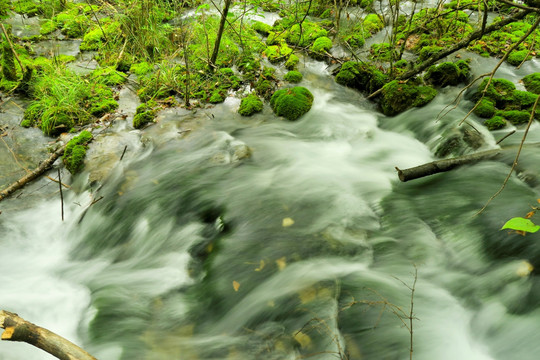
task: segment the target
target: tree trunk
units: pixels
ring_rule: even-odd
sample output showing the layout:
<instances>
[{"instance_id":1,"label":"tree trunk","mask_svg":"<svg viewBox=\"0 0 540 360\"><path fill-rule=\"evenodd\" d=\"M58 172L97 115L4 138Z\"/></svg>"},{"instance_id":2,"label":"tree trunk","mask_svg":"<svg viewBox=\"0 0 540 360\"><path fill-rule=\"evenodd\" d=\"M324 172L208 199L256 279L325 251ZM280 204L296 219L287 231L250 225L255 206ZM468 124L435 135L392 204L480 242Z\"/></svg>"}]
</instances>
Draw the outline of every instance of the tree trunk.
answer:
<instances>
[{"instance_id":1,"label":"tree trunk","mask_svg":"<svg viewBox=\"0 0 540 360\"><path fill-rule=\"evenodd\" d=\"M224 29L226 20L231 2L231 0L225 0L224 8L222 13L219 27L214 46L212 55L210 60L210 64L214 69L216 66L216 62L219 50L220 44Z\"/></svg>"},{"instance_id":2,"label":"tree trunk","mask_svg":"<svg viewBox=\"0 0 540 360\"><path fill-rule=\"evenodd\" d=\"M49 353L59 359L64 360L98 360L66 339L44 328L38 326L23 319L16 314L2 310L0 310L0 327L6 330L1 335L2 340L26 342Z\"/></svg>"},{"instance_id":3,"label":"tree trunk","mask_svg":"<svg viewBox=\"0 0 540 360\"><path fill-rule=\"evenodd\" d=\"M12 184L5 189L0 191L0 201L11 195L15 191L23 187L28 183L34 180L40 176L52 167L53 163L64 153L65 145L54 152L49 158L44 161L34 170Z\"/></svg>"}]
</instances>

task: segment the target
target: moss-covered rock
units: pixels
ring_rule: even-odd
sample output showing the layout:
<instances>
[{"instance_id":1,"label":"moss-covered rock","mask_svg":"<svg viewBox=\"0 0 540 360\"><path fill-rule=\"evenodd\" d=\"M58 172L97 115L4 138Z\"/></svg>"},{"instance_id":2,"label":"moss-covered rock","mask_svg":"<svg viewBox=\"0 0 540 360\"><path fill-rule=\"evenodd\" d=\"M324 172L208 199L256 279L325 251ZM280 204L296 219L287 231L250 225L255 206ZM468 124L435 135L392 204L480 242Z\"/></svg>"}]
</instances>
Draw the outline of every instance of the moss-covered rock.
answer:
<instances>
[{"instance_id":1,"label":"moss-covered rock","mask_svg":"<svg viewBox=\"0 0 540 360\"><path fill-rule=\"evenodd\" d=\"M291 27L287 33L286 38L287 42L293 45L303 47L307 47L311 45L316 39L328 35L328 31L316 23L307 20L300 24L296 24Z\"/></svg>"},{"instance_id":2,"label":"moss-covered rock","mask_svg":"<svg viewBox=\"0 0 540 360\"><path fill-rule=\"evenodd\" d=\"M528 75L523 78L522 81L527 91L531 92L535 94L540 94L540 72L536 72Z\"/></svg>"},{"instance_id":3,"label":"moss-covered rock","mask_svg":"<svg viewBox=\"0 0 540 360\"><path fill-rule=\"evenodd\" d=\"M261 112L263 109L263 103L261 99L256 95L254 94L250 94L241 100L241 103L238 111L240 115L245 116L250 116L254 114L254 113Z\"/></svg>"},{"instance_id":4,"label":"moss-covered rock","mask_svg":"<svg viewBox=\"0 0 540 360\"><path fill-rule=\"evenodd\" d=\"M285 117L287 119L292 121L296 120L310 110L313 102L313 95L306 87L295 87L293 88L277 90L271 97L270 104L276 115Z\"/></svg>"},{"instance_id":5,"label":"moss-covered rock","mask_svg":"<svg viewBox=\"0 0 540 360\"><path fill-rule=\"evenodd\" d=\"M300 72L296 71L292 70L294 71L289 71L284 77L285 80L291 83L298 83L302 80L303 76Z\"/></svg>"},{"instance_id":6,"label":"moss-covered rock","mask_svg":"<svg viewBox=\"0 0 540 360\"><path fill-rule=\"evenodd\" d=\"M322 59L325 57L326 53L328 53L332 47L332 40L326 36L322 36L322 37L317 38L312 45L310 49L311 53L311 56L315 58L316 59Z\"/></svg>"},{"instance_id":7,"label":"moss-covered rock","mask_svg":"<svg viewBox=\"0 0 540 360\"><path fill-rule=\"evenodd\" d=\"M349 62L344 63L336 77L336 82L342 85L353 88L365 93L371 93L381 88L388 80L387 76L375 67L369 64L349 61Z\"/></svg>"},{"instance_id":8,"label":"moss-covered rock","mask_svg":"<svg viewBox=\"0 0 540 360\"><path fill-rule=\"evenodd\" d=\"M482 98L479 102L474 111L474 113L478 116L482 118L490 118L494 116L496 112L496 110L494 102L487 98Z\"/></svg>"},{"instance_id":9,"label":"moss-covered rock","mask_svg":"<svg viewBox=\"0 0 540 360\"><path fill-rule=\"evenodd\" d=\"M506 110L518 110L531 109L536 100L538 95L528 91L515 90L512 94L511 102L506 104Z\"/></svg>"},{"instance_id":10,"label":"moss-covered rock","mask_svg":"<svg viewBox=\"0 0 540 360\"><path fill-rule=\"evenodd\" d=\"M299 62L299 57L293 53L289 56L289 57L285 64L286 69L290 70L294 70Z\"/></svg>"},{"instance_id":11,"label":"moss-covered rock","mask_svg":"<svg viewBox=\"0 0 540 360\"><path fill-rule=\"evenodd\" d=\"M526 49L522 50L516 51L511 52L507 58L507 62L512 65L516 66L520 65L524 61L532 59L532 56L530 55L530 51Z\"/></svg>"},{"instance_id":12,"label":"moss-covered rock","mask_svg":"<svg viewBox=\"0 0 540 360\"><path fill-rule=\"evenodd\" d=\"M262 22L258 21L254 21L252 24L252 28L257 32L265 36L268 36L270 32L271 32L273 28L272 26Z\"/></svg>"},{"instance_id":13,"label":"moss-covered rock","mask_svg":"<svg viewBox=\"0 0 540 360\"><path fill-rule=\"evenodd\" d=\"M375 14L369 14L364 18L363 22L363 26L366 31L372 34L376 33L383 29L384 27L384 23L382 17L382 16Z\"/></svg>"},{"instance_id":14,"label":"moss-covered rock","mask_svg":"<svg viewBox=\"0 0 540 360\"><path fill-rule=\"evenodd\" d=\"M46 35L51 33L56 30L58 26L56 22L50 19L46 19L41 25L40 30L40 34L42 35Z\"/></svg>"},{"instance_id":15,"label":"moss-covered rock","mask_svg":"<svg viewBox=\"0 0 540 360\"><path fill-rule=\"evenodd\" d=\"M470 72L470 68L466 62L461 62L462 66L460 68L457 64L450 62L445 62L438 65L434 65L429 68L424 78L426 82L433 85L442 87L449 86L454 86L467 81Z\"/></svg>"},{"instance_id":16,"label":"moss-covered rock","mask_svg":"<svg viewBox=\"0 0 540 360\"><path fill-rule=\"evenodd\" d=\"M510 110L508 111L503 111L501 114L502 117L513 124L516 125L527 123L529 120L531 115L528 111L516 110Z\"/></svg>"},{"instance_id":17,"label":"moss-covered rock","mask_svg":"<svg viewBox=\"0 0 540 360\"><path fill-rule=\"evenodd\" d=\"M396 115L413 107L420 107L425 105L431 101L437 94L437 92L434 88L427 86L417 86L395 80L383 86L382 91L382 96L380 104L383 114L391 116Z\"/></svg>"},{"instance_id":18,"label":"moss-covered rock","mask_svg":"<svg viewBox=\"0 0 540 360\"><path fill-rule=\"evenodd\" d=\"M209 103L217 104L218 103L224 102L225 98L225 96L220 90L216 90L214 91L213 91L209 99L208 100Z\"/></svg>"},{"instance_id":19,"label":"moss-covered rock","mask_svg":"<svg viewBox=\"0 0 540 360\"><path fill-rule=\"evenodd\" d=\"M484 124L489 130L497 130L505 127L506 125L506 121L503 117L499 116L495 116L485 121Z\"/></svg>"},{"instance_id":20,"label":"moss-covered rock","mask_svg":"<svg viewBox=\"0 0 540 360\"><path fill-rule=\"evenodd\" d=\"M88 144L93 138L92 134L88 131L83 131L77 136L71 139L66 146L63 157L63 161L67 169L73 174L79 173L84 167L84 160Z\"/></svg>"},{"instance_id":21,"label":"moss-covered rock","mask_svg":"<svg viewBox=\"0 0 540 360\"><path fill-rule=\"evenodd\" d=\"M156 114L154 109L155 105L155 101L149 101L146 103L144 103L138 106L136 110L136 113L133 120L133 128L139 129L143 127L154 120Z\"/></svg>"},{"instance_id":22,"label":"moss-covered rock","mask_svg":"<svg viewBox=\"0 0 540 360\"><path fill-rule=\"evenodd\" d=\"M510 81L505 79L497 78L492 79L491 83L486 89L489 79L485 78L479 86L476 95L478 99L486 88L485 96L494 101L497 107L501 109L503 108L507 102L511 101L512 95L516 88L514 84Z\"/></svg>"},{"instance_id":23,"label":"moss-covered rock","mask_svg":"<svg viewBox=\"0 0 540 360\"><path fill-rule=\"evenodd\" d=\"M292 50L286 43L282 42L280 45L276 45L268 46L264 51L262 56L266 56L268 60L272 63L276 63L286 59L287 58L292 54Z\"/></svg>"}]
</instances>

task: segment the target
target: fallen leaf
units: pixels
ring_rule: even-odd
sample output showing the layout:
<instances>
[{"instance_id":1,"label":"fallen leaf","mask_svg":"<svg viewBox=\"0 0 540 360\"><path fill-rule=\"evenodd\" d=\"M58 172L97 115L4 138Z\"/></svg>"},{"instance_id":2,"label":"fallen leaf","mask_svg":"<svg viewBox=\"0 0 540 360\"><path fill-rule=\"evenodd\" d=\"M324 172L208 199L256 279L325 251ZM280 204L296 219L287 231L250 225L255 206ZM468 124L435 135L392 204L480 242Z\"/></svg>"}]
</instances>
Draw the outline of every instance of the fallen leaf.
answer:
<instances>
[{"instance_id":1,"label":"fallen leaf","mask_svg":"<svg viewBox=\"0 0 540 360\"><path fill-rule=\"evenodd\" d=\"M284 218L282 222L282 226L285 227L289 227L293 225L294 224L294 220L292 218L286 217L288 218Z\"/></svg>"},{"instance_id":2,"label":"fallen leaf","mask_svg":"<svg viewBox=\"0 0 540 360\"><path fill-rule=\"evenodd\" d=\"M303 332L300 331L296 333L293 336L296 341L300 344L301 348L305 348L309 346L311 343L311 339L308 335L303 333Z\"/></svg>"},{"instance_id":3,"label":"fallen leaf","mask_svg":"<svg viewBox=\"0 0 540 360\"><path fill-rule=\"evenodd\" d=\"M235 281L233 281L233 287L236 292L239 290L240 284L239 282Z\"/></svg>"},{"instance_id":4,"label":"fallen leaf","mask_svg":"<svg viewBox=\"0 0 540 360\"><path fill-rule=\"evenodd\" d=\"M521 277L525 277L529 275L534 269L533 265L531 264L527 261L522 261L519 265L516 271L516 274Z\"/></svg>"},{"instance_id":5,"label":"fallen leaf","mask_svg":"<svg viewBox=\"0 0 540 360\"><path fill-rule=\"evenodd\" d=\"M528 219L532 217L535 213L536 212L532 211L528 213L527 214L525 217L525 219Z\"/></svg>"},{"instance_id":6,"label":"fallen leaf","mask_svg":"<svg viewBox=\"0 0 540 360\"><path fill-rule=\"evenodd\" d=\"M265 264L264 260L261 259L260 262L259 267L254 270L256 271L261 271L265 266Z\"/></svg>"},{"instance_id":7,"label":"fallen leaf","mask_svg":"<svg viewBox=\"0 0 540 360\"><path fill-rule=\"evenodd\" d=\"M530 220L524 218L516 217L507 221L501 229L510 229L515 230L518 232L525 232L534 233L540 230L540 226L539 226L535 224Z\"/></svg>"},{"instance_id":8,"label":"fallen leaf","mask_svg":"<svg viewBox=\"0 0 540 360\"><path fill-rule=\"evenodd\" d=\"M286 257L282 257L282 258L276 260L276 265L277 263L278 268L280 271L284 269L285 268L287 264L286 263Z\"/></svg>"}]
</instances>

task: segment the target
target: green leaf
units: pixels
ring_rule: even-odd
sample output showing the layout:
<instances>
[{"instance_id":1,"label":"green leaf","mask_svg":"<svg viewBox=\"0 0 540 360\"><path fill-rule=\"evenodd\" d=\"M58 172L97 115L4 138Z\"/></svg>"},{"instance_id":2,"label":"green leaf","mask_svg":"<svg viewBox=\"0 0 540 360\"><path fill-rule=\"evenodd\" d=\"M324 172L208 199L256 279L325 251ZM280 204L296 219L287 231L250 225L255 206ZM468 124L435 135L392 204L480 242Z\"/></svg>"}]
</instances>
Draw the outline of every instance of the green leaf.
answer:
<instances>
[{"instance_id":1,"label":"green leaf","mask_svg":"<svg viewBox=\"0 0 540 360\"><path fill-rule=\"evenodd\" d=\"M539 225L535 225L531 220L520 217L516 217L507 221L501 229L510 229L519 231L523 231L531 233L534 233L540 230L540 226Z\"/></svg>"}]
</instances>

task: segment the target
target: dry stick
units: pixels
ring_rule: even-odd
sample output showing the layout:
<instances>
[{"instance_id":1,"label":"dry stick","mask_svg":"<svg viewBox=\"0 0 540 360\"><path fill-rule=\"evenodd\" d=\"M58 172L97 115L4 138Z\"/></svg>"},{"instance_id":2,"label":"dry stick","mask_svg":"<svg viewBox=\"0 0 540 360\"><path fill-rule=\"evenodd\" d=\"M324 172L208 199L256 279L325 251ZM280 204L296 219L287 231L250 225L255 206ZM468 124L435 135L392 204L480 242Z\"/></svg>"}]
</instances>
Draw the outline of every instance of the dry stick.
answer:
<instances>
[{"instance_id":1,"label":"dry stick","mask_svg":"<svg viewBox=\"0 0 540 360\"><path fill-rule=\"evenodd\" d=\"M51 167L56 160L64 153L65 145L57 150L47 159L40 164L36 169L15 182L3 190L0 191L0 201L1 201L9 196L14 192L19 189L23 187L28 183L36 179Z\"/></svg>"},{"instance_id":2,"label":"dry stick","mask_svg":"<svg viewBox=\"0 0 540 360\"><path fill-rule=\"evenodd\" d=\"M516 156L511 168L508 174L499 190L493 195L491 197L487 202L474 216L478 215L484 211L491 202L496 197L500 194L505 187L518 163L519 157L531 125L534 119L535 114L538 103L540 99L540 95L539 94L533 106L531 113L530 118L523 136Z\"/></svg>"},{"instance_id":3,"label":"dry stick","mask_svg":"<svg viewBox=\"0 0 540 360\"><path fill-rule=\"evenodd\" d=\"M507 138L512 135L517 131L515 129L510 132L511 133L506 134L506 135L496 142L496 145L498 145Z\"/></svg>"},{"instance_id":4,"label":"dry stick","mask_svg":"<svg viewBox=\"0 0 540 360\"><path fill-rule=\"evenodd\" d=\"M123 150L122 154L120 158L120 160L121 162L125 154L127 149L127 145L126 144Z\"/></svg>"},{"instance_id":5,"label":"dry stick","mask_svg":"<svg viewBox=\"0 0 540 360\"><path fill-rule=\"evenodd\" d=\"M437 120L439 120L443 118L447 115L452 111L456 109L459 104L460 104L463 93L473 86L476 82L486 76L490 75L490 73L486 73L480 75L463 88L460 91L452 103L444 107L439 113L437 116ZM442 114L446 109L450 107L453 102L454 105L447 111L443 114ZM467 116L471 113L476 109L477 105L475 105L475 106L470 112Z\"/></svg>"},{"instance_id":6,"label":"dry stick","mask_svg":"<svg viewBox=\"0 0 540 360\"><path fill-rule=\"evenodd\" d=\"M81 348L64 338L46 329L27 321L15 314L4 310L0 310L0 328L5 329L1 336L2 340L25 342L47 352L61 360L98 360Z\"/></svg>"},{"instance_id":7,"label":"dry stick","mask_svg":"<svg viewBox=\"0 0 540 360\"><path fill-rule=\"evenodd\" d=\"M60 193L61 203L61 218L63 222L64 220L64 204L62 187L61 178L61 174L60 167L58 167L58 180Z\"/></svg>"}]
</instances>

